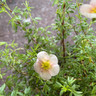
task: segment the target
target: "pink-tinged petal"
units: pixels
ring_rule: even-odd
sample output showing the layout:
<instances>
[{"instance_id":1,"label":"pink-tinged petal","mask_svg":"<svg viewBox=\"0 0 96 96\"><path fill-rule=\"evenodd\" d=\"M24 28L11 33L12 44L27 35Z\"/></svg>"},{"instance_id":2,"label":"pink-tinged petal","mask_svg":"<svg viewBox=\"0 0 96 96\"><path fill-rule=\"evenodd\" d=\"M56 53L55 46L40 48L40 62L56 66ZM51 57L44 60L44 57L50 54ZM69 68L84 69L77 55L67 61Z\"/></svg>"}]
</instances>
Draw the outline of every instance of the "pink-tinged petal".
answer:
<instances>
[{"instance_id":1,"label":"pink-tinged petal","mask_svg":"<svg viewBox=\"0 0 96 96\"><path fill-rule=\"evenodd\" d=\"M49 72L47 71L43 71L40 73L40 77L44 80L48 80L51 79L51 76Z\"/></svg>"},{"instance_id":2,"label":"pink-tinged petal","mask_svg":"<svg viewBox=\"0 0 96 96\"><path fill-rule=\"evenodd\" d=\"M92 18L90 19L95 18L96 18L96 13L90 13L92 14L88 14L88 18Z\"/></svg>"},{"instance_id":3,"label":"pink-tinged petal","mask_svg":"<svg viewBox=\"0 0 96 96\"><path fill-rule=\"evenodd\" d=\"M34 65L34 70L38 73L40 74L41 70L41 66L39 60L37 59L36 63Z\"/></svg>"},{"instance_id":4,"label":"pink-tinged petal","mask_svg":"<svg viewBox=\"0 0 96 96\"><path fill-rule=\"evenodd\" d=\"M52 75L50 76L54 76L58 74L60 69L59 65L57 64L58 65L53 65L51 69L50 68L49 73Z\"/></svg>"},{"instance_id":5,"label":"pink-tinged petal","mask_svg":"<svg viewBox=\"0 0 96 96\"><path fill-rule=\"evenodd\" d=\"M53 65L58 64L58 59L55 55L51 54L49 55L50 59L49 59L51 64Z\"/></svg>"},{"instance_id":6,"label":"pink-tinged petal","mask_svg":"<svg viewBox=\"0 0 96 96\"><path fill-rule=\"evenodd\" d=\"M94 8L96 5L96 0L91 0L90 2L90 6L91 4Z\"/></svg>"},{"instance_id":7,"label":"pink-tinged petal","mask_svg":"<svg viewBox=\"0 0 96 96\"><path fill-rule=\"evenodd\" d=\"M37 56L37 60L35 64L34 65L34 70L38 73L39 73L42 79L47 80L51 79L51 76L54 76L58 74L60 69L58 64L58 60L56 56L52 54L48 55L45 51L42 51L38 53ZM48 69L45 68L49 67L48 68Z\"/></svg>"},{"instance_id":8,"label":"pink-tinged petal","mask_svg":"<svg viewBox=\"0 0 96 96\"><path fill-rule=\"evenodd\" d=\"M93 7L91 5L85 4L81 6L80 9L80 13L86 17L89 18L96 18L96 13L92 13L90 12Z\"/></svg>"},{"instance_id":9,"label":"pink-tinged petal","mask_svg":"<svg viewBox=\"0 0 96 96\"><path fill-rule=\"evenodd\" d=\"M90 13L90 11L92 8L92 6L88 4L83 4L85 5L80 6L80 11L82 14L85 13Z\"/></svg>"},{"instance_id":10,"label":"pink-tinged petal","mask_svg":"<svg viewBox=\"0 0 96 96\"><path fill-rule=\"evenodd\" d=\"M50 60L49 59L49 55L46 53L48 52L42 51L37 54L37 58L42 61Z\"/></svg>"}]
</instances>

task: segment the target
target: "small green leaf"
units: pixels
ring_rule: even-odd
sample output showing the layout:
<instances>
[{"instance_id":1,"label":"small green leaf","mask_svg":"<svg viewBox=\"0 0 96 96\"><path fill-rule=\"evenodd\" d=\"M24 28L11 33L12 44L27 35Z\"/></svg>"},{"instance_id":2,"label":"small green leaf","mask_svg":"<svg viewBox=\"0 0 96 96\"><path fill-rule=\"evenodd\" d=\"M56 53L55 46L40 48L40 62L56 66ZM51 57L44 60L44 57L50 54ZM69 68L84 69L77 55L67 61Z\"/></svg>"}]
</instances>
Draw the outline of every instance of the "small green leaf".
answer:
<instances>
[{"instance_id":1,"label":"small green leaf","mask_svg":"<svg viewBox=\"0 0 96 96\"><path fill-rule=\"evenodd\" d=\"M18 92L16 93L20 96L24 96L24 94L20 92Z\"/></svg>"},{"instance_id":2,"label":"small green leaf","mask_svg":"<svg viewBox=\"0 0 96 96\"><path fill-rule=\"evenodd\" d=\"M47 83L49 85L54 83L48 80Z\"/></svg>"},{"instance_id":3,"label":"small green leaf","mask_svg":"<svg viewBox=\"0 0 96 96\"><path fill-rule=\"evenodd\" d=\"M6 2L6 0L2 0L2 2Z\"/></svg>"},{"instance_id":4,"label":"small green leaf","mask_svg":"<svg viewBox=\"0 0 96 96\"><path fill-rule=\"evenodd\" d=\"M26 88L25 87L24 93L26 94L30 93L30 87Z\"/></svg>"},{"instance_id":5,"label":"small green leaf","mask_svg":"<svg viewBox=\"0 0 96 96\"><path fill-rule=\"evenodd\" d=\"M5 83L0 87L0 92L1 94L4 90L6 86Z\"/></svg>"},{"instance_id":6,"label":"small green leaf","mask_svg":"<svg viewBox=\"0 0 96 96\"><path fill-rule=\"evenodd\" d=\"M59 0L54 0L53 7L54 5L59 3Z\"/></svg>"},{"instance_id":7,"label":"small green leaf","mask_svg":"<svg viewBox=\"0 0 96 96\"><path fill-rule=\"evenodd\" d=\"M60 92L60 96L62 96L64 92L62 89Z\"/></svg>"},{"instance_id":8,"label":"small green leaf","mask_svg":"<svg viewBox=\"0 0 96 96\"><path fill-rule=\"evenodd\" d=\"M13 90L11 94L11 96L17 96L17 90Z\"/></svg>"},{"instance_id":9,"label":"small green leaf","mask_svg":"<svg viewBox=\"0 0 96 96\"><path fill-rule=\"evenodd\" d=\"M96 95L96 84L93 88L92 92L91 93L92 95Z\"/></svg>"},{"instance_id":10,"label":"small green leaf","mask_svg":"<svg viewBox=\"0 0 96 96\"><path fill-rule=\"evenodd\" d=\"M35 17L36 20L41 20L41 18L39 17Z\"/></svg>"},{"instance_id":11,"label":"small green leaf","mask_svg":"<svg viewBox=\"0 0 96 96\"><path fill-rule=\"evenodd\" d=\"M0 46L7 44L6 42L0 42Z\"/></svg>"},{"instance_id":12,"label":"small green leaf","mask_svg":"<svg viewBox=\"0 0 96 96\"><path fill-rule=\"evenodd\" d=\"M0 79L4 78L3 77L0 73Z\"/></svg>"},{"instance_id":13,"label":"small green leaf","mask_svg":"<svg viewBox=\"0 0 96 96\"><path fill-rule=\"evenodd\" d=\"M45 92L46 93L50 90L48 86L48 85L45 84L43 88L43 89Z\"/></svg>"},{"instance_id":14,"label":"small green leaf","mask_svg":"<svg viewBox=\"0 0 96 96\"><path fill-rule=\"evenodd\" d=\"M61 83L57 82L53 85L55 86L53 87L57 89L62 87Z\"/></svg>"}]
</instances>

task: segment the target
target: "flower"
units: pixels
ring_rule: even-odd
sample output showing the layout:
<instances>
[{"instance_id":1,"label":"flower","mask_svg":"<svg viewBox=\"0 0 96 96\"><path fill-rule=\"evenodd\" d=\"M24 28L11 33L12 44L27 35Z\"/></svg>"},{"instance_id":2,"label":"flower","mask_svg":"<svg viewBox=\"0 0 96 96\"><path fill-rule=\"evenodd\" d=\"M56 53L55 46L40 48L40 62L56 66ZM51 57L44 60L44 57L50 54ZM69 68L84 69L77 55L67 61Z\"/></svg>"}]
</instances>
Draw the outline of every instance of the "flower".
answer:
<instances>
[{"instance_id":1,"label":"flower","mask_svg":"<svg viewBox=\"0 0 96 96\"><path fill-rule=\"evenodd\" d=\"M37 60L35 64L34 63L34 68L37 73L39 74L42 79L47 80L51 79L51 76L54 76L58 74L60 69L59 65L58 64L58 60L56 56L52 54L49 54L48 56L47 52L43 51L42 51L38 53L37 56Z\"/></svg>"},{"instance_id":2,"label":"flower","mask_svg":"<svg viewBox=\"0 0 96 96\"><path fill-rule=\"evenodd\" d=\"M96 0L91 0L90 4L85 4L80 7L80 13L86 17L89 18L93 19L91 18L96 18Z\"/></svg>"}]
</instances>

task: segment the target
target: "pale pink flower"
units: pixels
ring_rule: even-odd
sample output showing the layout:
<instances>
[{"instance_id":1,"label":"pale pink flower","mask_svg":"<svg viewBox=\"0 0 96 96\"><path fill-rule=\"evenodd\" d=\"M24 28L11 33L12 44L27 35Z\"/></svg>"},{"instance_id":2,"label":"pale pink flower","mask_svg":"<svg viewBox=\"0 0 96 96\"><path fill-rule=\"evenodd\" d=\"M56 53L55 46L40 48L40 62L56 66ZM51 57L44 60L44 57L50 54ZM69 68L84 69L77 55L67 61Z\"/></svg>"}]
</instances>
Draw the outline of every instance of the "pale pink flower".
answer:
<instances>
[{"instance_id":1,"label":"pale pink flower","mask_svg":"<svg viewBox=\"0 0 96 96\"><path fill-rule=\"evenodd\" d=\"M39 74L42 79L47 80L51 79L51 76L54 76L58 74L60 69L59 65L58 64L58 60L56 56L52 54L49 54L48 56L47 52L43 51L42 51L38 53L37 56L37 60L35 64L34 63L34 68L37 73Z\"/></svg>"},{"instance_id":2,"label":"pale pink flower","mask_svg":"<svg viewBox=\"0 0 96 96\"><path fill-rule=\"evenodd\" d=\"M90 3L91 4L83 4L80 8L80 10L81 14L88 18L96 18L96 0L91 0Z\"/></svg>"}]
</instances>

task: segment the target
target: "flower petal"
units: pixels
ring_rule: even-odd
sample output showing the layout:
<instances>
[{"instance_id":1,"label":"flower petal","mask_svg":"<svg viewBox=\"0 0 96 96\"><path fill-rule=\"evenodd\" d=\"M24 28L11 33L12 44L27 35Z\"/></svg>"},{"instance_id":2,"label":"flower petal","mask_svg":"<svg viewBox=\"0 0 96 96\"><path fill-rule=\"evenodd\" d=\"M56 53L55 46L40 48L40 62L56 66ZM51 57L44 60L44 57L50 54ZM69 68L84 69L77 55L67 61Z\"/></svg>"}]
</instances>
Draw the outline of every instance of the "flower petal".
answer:
<instances>
[{"instance_id":1,"label":"flower petal","mask_svg":"<svg viewBox=\"0 0 96 96\"><path fill-rule=\"evenodd\" d=\"M83 4L85 5L80 6L80 12L83 13L90 13L90 11L93 7L92 6L88 4Z\"/></svg>"},{"instance_id":2,"label":"flower petal","mask_svg":"<svg viewBox=\"0 0 96 96\"><path fill-rule=\"evenodd\" d=\"M48 80L51 79L51 76L49 72L47 71L43 71L40 73L40 77L44 80Z\"/></svg>"},{"instance_id":3,"label":"flower petal","mask_svg":"<svg viewBox=\"0 0 96 96\"><path fill-rule=\"evenodd\" d=\"M34 65L34 70L38 73L40 74L41 70L41 68L39 60L37 59L36 63Z\"/></svg>"},{"instance_id":4,"label":"flower petal","mask_svg":"<svg viewBox=\"0 0 96 96\"><path fill-rule=\"evenodd\" d=\"M90 13L86 15L88 16L87 17L91 19L94 18L96 18L96 13Z\"/></svg>"},{"instance_id":5,"label":"flower petal","mask_svg":"<svg viewBox=\"0 0 96 96\"><path fill-rule=\"evenodd\" d=\"M91 0L90 4L94 7L96 6L96 0Z\"/></svg>"},{"instance_id":6,"label":"flower petal","mask_svg":"<svg viewBox=\"0 0 96 96\"><path fill-rule=\"evenodd\" d=\"M49 55L46 53L48 52L42 51L37 54L37 58L42 61L50 60L49 59Z\"/></svg>"},{"instance_id":7,"label":"flower petal","mask_svg":"<svg viewBox=\"0 0 96 96\"><path fill-rule=\"evenodd\" d=\"M51 54L49 55L50 59L49 59L51 64L53 65L58 64L58 59L55 55Z\"/></svg>"},{"instance_id":8,"label":"flower petal","mask_svg":"<svg viewBox=\"0 0 96 96\"><path fill-rule=\"evenodd\" d=\"M85 16L85 17L92 18L96 18L96 13L90 13L90 11L93 7L91 5L85 4L81 6L80 9L81 14Z\"/></svg>"},{"instance_id":9,"label":"flower petal","mask_svg":"<svg viewBox=\"0 0 96 96\"><path fill-rule=\"evenodd\" d=\"M53 65L51 69L50 68L49 73L52 75L50 76L54 76L58 74L60 69L59 65L57 64L58 65Z\"/></svg>"}]
</instances>

